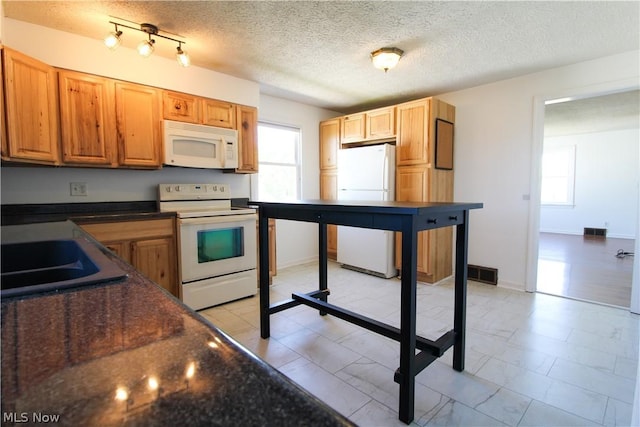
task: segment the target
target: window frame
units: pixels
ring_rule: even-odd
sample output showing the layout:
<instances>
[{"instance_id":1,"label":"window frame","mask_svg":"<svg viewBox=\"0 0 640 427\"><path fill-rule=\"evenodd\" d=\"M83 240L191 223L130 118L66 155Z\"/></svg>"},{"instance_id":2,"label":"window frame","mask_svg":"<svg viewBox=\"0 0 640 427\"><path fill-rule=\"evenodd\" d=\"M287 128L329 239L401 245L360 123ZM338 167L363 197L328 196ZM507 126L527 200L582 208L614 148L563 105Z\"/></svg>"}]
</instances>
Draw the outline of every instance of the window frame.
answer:
<instances>
[{"instance_id":1,"label":"window frame","mask_svg":"<svg viewBox=\"0 0 640 427\"><path fill-rule=\"evenodd\" d=\"M258 158L259 172L251 176L251 196L256 200L260 198L259 189L260 172L263 170L262 165L277 166L295 167L296 181L296 186L295 197L299 200L302 196L302 174L301 170L302 148L302 131L300 127L294 125L258 120L258 140L260 145L260 127L268 127L278 129L287 130L295 132L297 136L294 148L295 150L293 163L285 162L274 162L261 160L260 155L261 149L258 150Z\"/></svg>"},{"instance_id":2,"label":"window frame","mask_svg":"<svg viewBox=\"0 0 640 427\"><path fill-rule=\"evenodd\" d=\"M575 193L576 171L576 154L577 150L575 144L567 145L552 145L548 144L543 146L543 152L541 162L541 181L540 200L541 206L571 207L575 207ZM545 178L565 178L565 183L566 199L562 201L544 199ZM548 155L553 152L557 153L561 153L566 156L566 175L545 175L545 154Z\"/></svg>"}]
</instances>

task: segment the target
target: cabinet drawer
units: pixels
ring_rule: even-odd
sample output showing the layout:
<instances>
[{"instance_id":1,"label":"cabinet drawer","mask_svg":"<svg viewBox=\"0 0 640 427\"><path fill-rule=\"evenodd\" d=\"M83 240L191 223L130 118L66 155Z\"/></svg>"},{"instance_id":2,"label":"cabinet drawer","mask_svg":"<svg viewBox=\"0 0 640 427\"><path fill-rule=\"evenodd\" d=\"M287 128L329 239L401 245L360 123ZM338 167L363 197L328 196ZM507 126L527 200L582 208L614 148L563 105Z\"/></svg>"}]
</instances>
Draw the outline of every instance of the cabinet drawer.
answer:
<instances>
[{"instance_id":1,"label":"cabinet drawer","mask_svg":"<svg viewBox=\"0 0 640 427\"><path fill-rule=\"evenodd\" d=\"M173 236L174 232L174 222L172 218L160 219L138 221L128 221L87 224L80 226L88 233L101 242L108 242L126 240L132 240L166 236Z\"/></svg>"}]
</instances>

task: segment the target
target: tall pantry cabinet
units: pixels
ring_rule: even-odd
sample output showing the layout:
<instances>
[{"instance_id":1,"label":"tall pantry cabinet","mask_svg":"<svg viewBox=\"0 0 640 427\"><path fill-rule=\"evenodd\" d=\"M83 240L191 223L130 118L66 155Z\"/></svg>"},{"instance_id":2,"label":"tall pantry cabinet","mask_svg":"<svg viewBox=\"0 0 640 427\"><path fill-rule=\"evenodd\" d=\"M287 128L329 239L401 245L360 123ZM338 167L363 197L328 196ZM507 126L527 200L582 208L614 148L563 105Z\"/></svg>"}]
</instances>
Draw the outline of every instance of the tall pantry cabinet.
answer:
<instances>
[{"instance_id":1,"label":"tall pantry cabinet","mask_svg":"<svg viewBox=\"0 0 640 427\"><path fill-rule=\"evenodd\" d=\"M396 152L396 183L395 196L397 201L424 202L453 202L454 169L439 169L435 167L436 145L436 120L441 119L453 124L455 120L455 107L435 98L431 97L379 109L326 120L320 123L320 197L324 200L337 200L337 177L338 171L337 154L343 143L358 146L392 141L395 136ZM452 274L453 250L453 227L448 227L419 233L417 270L418 280L431 283L444 279ZM329 225L328 230L328 256L334 260L337 256L336 227ZM396 268L401 267L401 233L396 234ZM452 160L452 151L449 155Z\"/></svg>"},{"instance_id":2,"label":"tall pantry cabinet","mask_svg":"<svg viewBox=\"0 0 640 427\"><path fill-rule=\"evenodd\" d=\"M435 98L426 98L397 105L396 174L396 200L415 202L453 202L454 171L447 169L436 169L435 164L436 142L436 119L442 119L451 123L455 123L455 107ZM444 227L433 230L420 232L418 243L418 280L431 283L444 279L452 274L453 227ZM396 234L396 267L401 268L401 233Z\"/></svg>"},{"instance_id":3,"label":"tall pantry cabinet","mask_svg":"<svg viewBox=\"0 0 640 427\"><path fill-rule=\"evenodd\" d=\"M337 157L338 150L340 146L340 136L341 120L338 118L321 122L319 127L320 159L320 198L323 200L337 200L337 172L338 170ZM333 225L327 225L327 256L331 259L336 259L337 255L337 226Z\"/></svg>"}]
</instances>

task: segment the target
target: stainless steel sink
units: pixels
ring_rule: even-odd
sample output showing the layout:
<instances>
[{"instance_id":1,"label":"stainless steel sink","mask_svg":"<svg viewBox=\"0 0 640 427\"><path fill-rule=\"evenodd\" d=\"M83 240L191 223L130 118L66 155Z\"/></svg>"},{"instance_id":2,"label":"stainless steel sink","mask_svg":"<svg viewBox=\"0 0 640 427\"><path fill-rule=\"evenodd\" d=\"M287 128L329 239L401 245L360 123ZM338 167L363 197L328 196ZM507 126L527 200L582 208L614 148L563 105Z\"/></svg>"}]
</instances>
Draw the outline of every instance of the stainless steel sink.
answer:
<instances>
[{"instance_id":1,"label":"stainless steel sink","mask_svg":"<svg viewBox=\"0 0 640 427\"><path fill-rule=\"evenodd\" d=\"M83 239L66 239L2 244L1 251L1 259L0 296L5 297L59 290L117 280L127 277L125 273L93 244Z\"/></svg>"}]
</instances>

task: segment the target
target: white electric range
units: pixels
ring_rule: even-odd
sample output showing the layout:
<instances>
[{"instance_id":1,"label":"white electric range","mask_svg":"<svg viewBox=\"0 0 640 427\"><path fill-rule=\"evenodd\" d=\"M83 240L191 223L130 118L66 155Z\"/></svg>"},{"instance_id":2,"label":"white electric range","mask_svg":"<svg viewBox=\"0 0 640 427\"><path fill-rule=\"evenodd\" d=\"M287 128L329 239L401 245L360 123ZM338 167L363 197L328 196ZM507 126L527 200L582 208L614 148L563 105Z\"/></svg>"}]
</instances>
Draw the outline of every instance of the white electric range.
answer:
<instances>
[{"instance_id":1,"label":"white electric range","mask_svg":"<svg viewBox=\"0 0 640 427\"><path fill-rule=\"evenodd\" d=\"M158 208L162 212L176 212L178 226L178 243L181 292L183 302L194 310L198 310L256 294L257 290L257 239L256 230L257 212L251 208L237 208L231 206L230 189L227 184L159 184Z\"/></svg>"}]
</instances>

